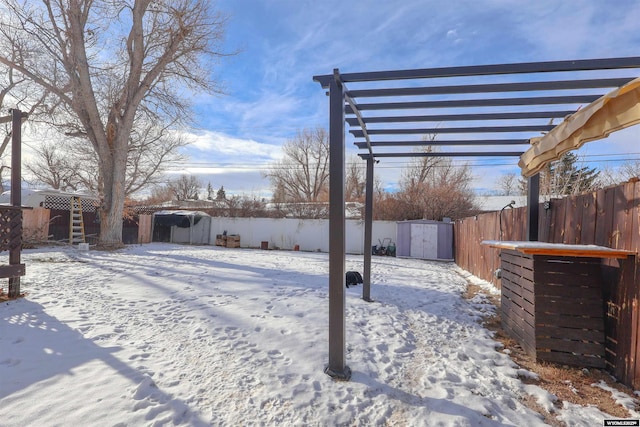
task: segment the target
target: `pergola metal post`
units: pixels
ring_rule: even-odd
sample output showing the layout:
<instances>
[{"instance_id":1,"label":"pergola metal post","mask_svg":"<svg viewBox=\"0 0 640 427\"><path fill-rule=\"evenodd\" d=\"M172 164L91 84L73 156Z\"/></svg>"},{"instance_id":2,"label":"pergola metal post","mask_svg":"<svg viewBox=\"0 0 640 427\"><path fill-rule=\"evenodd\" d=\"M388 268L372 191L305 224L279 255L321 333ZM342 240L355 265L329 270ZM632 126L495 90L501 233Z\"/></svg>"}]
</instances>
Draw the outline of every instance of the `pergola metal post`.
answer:
<instances>
[{"instance_id":1,"label":"pergola metal post","mask_svg":"<svg viewBox=\"0 0 640 427\"><path fill-rule=\"evenodd\" d=\"M370 293L371 281L371 268L372 246L372 232L373 210L373 200L374 196L373 192L374 172L374 159L371 157L367 159L366 178L365 208L364 225L364 257L363 280L363 295L362 297L365 301L372 302Z\"/></svg>"},{"instance_id":2,"label":"pergola metal post","mask_svg":"<svg viewBox=\"0 0 640 427\"><path fill-rule=\"evenodd\" d=\"M527 221L527 241L538 241L539 211L539 199L540 177L539 173L528 178L527 211L528 216Z\"/></svg>"},{"instance_id":3,"label":"pergola metal post","mask_svg":"<svg viewBox=\"0 0 640 427\"><path fill-rule=\"evenodd\" d=\"M336 379L349 380L351 376L351 370L346 366L345 311L345 201L344 185L345 181L345 99L344 88L339 79L339 71L335 69L333 78L329 83L329 96L330 116L329 120L330 166L329 211L329 362L324 372Z\"/></svg>"},{"instance_id":4,"label":"pergola metal post","mask_svg":"<svg viewBox=\"0 0 640 427\"><path fill-rule=\"evenodd\" d=\"M12 109L12 140L11 181L11 193L10 198L11 204L14 208L19 209L22 203L21 198L21 128L23 116L22 112L18 109ZM11 298L17 298L20 294L20 276L10 277L8 283L8 296ZM19 265L21 262L21 248L18 244L19 247L11 248L9 252L9 265Z\"/></svg>"}]
</instances>

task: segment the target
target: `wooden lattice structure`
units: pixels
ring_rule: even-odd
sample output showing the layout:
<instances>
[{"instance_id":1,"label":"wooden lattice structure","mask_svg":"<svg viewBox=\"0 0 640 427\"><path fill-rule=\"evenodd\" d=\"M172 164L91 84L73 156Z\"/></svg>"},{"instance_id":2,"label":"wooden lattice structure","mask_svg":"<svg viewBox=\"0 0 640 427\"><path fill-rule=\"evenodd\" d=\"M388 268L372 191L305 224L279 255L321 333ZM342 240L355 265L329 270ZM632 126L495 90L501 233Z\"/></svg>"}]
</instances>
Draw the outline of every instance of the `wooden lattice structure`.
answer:
<instances>
[{"instance_id":1,"label":"wooden lattice structure","mask_svg":"<svg viewBox=\"0 0 640 427\"><path fill-rule=\"evenodd\" d=\"M0 252L9 251L10 262L9 265L0 265L0 278L12 278L19 277L25 274L25 265L19 262L20 257L19 255L22 243L22 209L11 206L4 206L0 208ZM12 263L11 260L12 257L19 261L16 263Z\"/></svg>"},{"instance_id":2,"label":"wooden lattice structure","mask_svg":"<svg viewBox=\"0 0 640 427\"><path fill-rule=\"evenodd\" d=\"M20 277L25 274L25 265L21 263L22 227L21 186L21 125L28 115L17 109L13 109L10 116L0 117L0 123L12 122L11 183L11 206L0 206L0 251L9 250L9 265L0 266L0 278L9 278L8 295L11 299L20 296Z\"/></svg>"}]
</instances>

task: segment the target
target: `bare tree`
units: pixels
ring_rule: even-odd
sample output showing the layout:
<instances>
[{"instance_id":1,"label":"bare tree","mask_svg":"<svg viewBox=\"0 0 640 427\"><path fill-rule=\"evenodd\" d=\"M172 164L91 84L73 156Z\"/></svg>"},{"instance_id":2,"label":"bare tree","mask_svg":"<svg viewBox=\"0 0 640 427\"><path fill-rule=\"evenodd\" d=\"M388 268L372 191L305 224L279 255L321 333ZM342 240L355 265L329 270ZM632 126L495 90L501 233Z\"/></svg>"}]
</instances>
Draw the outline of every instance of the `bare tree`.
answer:
<instances>
[{"instance_id":1,"label":"bare tree","mask_svg":"<svg viewBox=\"0 0 640 427\"><path fill-rule=\"evenodd\" d=\"M329 178L329 146L328 135L325 129L321 128L305 129L299 132L294 139L289 140L282 146L285 156L283 160L274 163L264 175L270 179L273 190L275 202L317 202L326 197Z\"/></svg>"},{"instance_id":2,"label":"bare tree","mask_svg":"<svg viewBox=\"0 0 640 427\"><path fill-rule=\"evenodd\" d=\"M471 187L472 176L471 171L468 165L458 166L453 165L450 159L446 159L440 167L436 169L435 180L427 187L422 200L424 204L424 218L428 219L441 220L446 217L456 219L465 217L476 210L474 193Z\"/></svg>"},{"instance_id":3,"label":"bare tree","mask_svg":"<svg viewBox=\"0 0 640 427\"><path fill-rule=\"evenodd\" d=\"M146 187L157 184L169 167L185 158L179 153L179 149L187 145L188 141L182 136L170 131L169 126L159 126L147 120L142 126L137 126L131 136L127 160L127 171L125 192L128 197Z\"/></svg>"},{"instance_id":4,"label":"bare tree","mask_svg":"<svg viewBox=\"0 0 640 427\"><path fill-rule=\"evenodd\" d=\"M0 64L0 111L4 112L16 107L21 110L31 117L31 123L40 114L46 114L46 110L43 107L48 97L48 92L31 84L27 78L15 70ZM3 173L5 169L10 169L10 166L4 164L6 150L12 138L12 130L11 123L6 123L0 130L0 164L0 192L4 191L2 179ZM14 60L27 55L26 48L21 43L9 44L4 41L0 38L0 50L7 52L7 55Z\"/></svg>"},{"instance_id":5,"label":"bare tree","mask_svg":"<svg viewBox=\"0 0 640 427\"><path fill-rule=\"evenodd\" d=\"M444 157L426 156L420 157L412 158L407 167L403 170L401 181L401 185L405 188L409 188L417 186L426 182L435 175L435 169L441 165L445 161ZM434 146L426 146L420 151L426 154L436 153Z\"/></svg>"},{"instance_id":6,"label":"bare tree","mask_svg":"<svg viewBox=\"0 0 640 427\"><path fill-rule=\"evenodd\" d=\"M98 170L99 159L90 145L77 143L73 138L59 136L56 142L45 142L35 149L35 157L25 163L25 168L30 174L32 183L44 184L56 189L73 191L84 190L94 193L99 192L100 184ZM137 126L132 133L128 149L126 178L125 183L125 196L129 197L144 188L159 184L162 175L172 163L182 158L177 150L187 144L183 138L173 136L166 127L159 126L149 123Z\"/></svg>"},{"instance_id":7,"label":"bare tree","mask_svg":"<svg viewBox=\"0 0 640 427\"><path fill-rule=\"evenodd\" d=\"M618 169L618 173L619 179L617 183L623 182L627 181L631 179L640 177L640 161L635 160L633 161L624 162Z\"/></svg>"},{"instance_id":8,"label":"bare tree","mask_svg":"<svg viewBox=\"0 0 640 427\"><path fill-rule=\"evenodd\" d=\"M33 159L25 164L25 169L33 177L32 182L45 184L51 188L65 191L70 190L77 191L77 181L74 179L76 175L75 158L65 155L60 148L60 146L52 143L45 143L39 149Z\"/></svg>"},{"instance_id":9,"label":"bare tree","mask_svg":"<svg viewBox=\"0 0 640 427\"><path fill-rule=\"evenodd\" d=\"M636 180L640 178L640 160L631 160L623 163L617 167L613 167L607 164L600 168L600 173L598 177L598 184L600 188L604 187L617 185L621 183Z\"/></svg>"},{"instance_id":10,"label":"bare tree","mask_svg":"<svg viewBox=\"0 0 640 427\"><path fill-rule=\"evenodd\" d=\"M174 194L171 188L167 185L156 185L151 188L150 195L139 204L150 205L161 204L166 202L170 202L173 200Z\"/></svg>"},{"instance_id":11,"label":"bare tree","mask_svg":"<svg viewBox=\"0 0 640 427\"><path fill-rule=\"evenodd\" d=\"M501 175L497 180L497 185L499 190L502 195L508 196L516 194L518 191L518 182L519 178L517 174L511 172Z\"/></svg>"},{"instance_id":12,"label":"bare tree","mask_svg":"<svg viewBox=\"0 0 640 427\"><path fill-rule=\"evenodd\" d=\"M403 219L426 219L441 220L447 216L454 219L465 217L476 210L474 194L471 188L472 175L469 165L455 166L449 157L427 156L416 159L404 170L398 194L392 198L387 198L387 205L391 200L396 202L395 210L402 213ZM436 153L431 146L425 148L425 153Z\"/></svg>"},{"instance_id":13,"label":"bare tree","mask_svg":"<svg viewBox=\"0 0 640 427\"><path fill-rule=\"evenodd\" d=\"M185 200L198 200L201 184L195 175L181 175L180 177L169 182L168 186L171 190L176 200L180 201Z\"/></svg>"},{"instance_id":14,"label":"bare tree","mask_svg":"<svg viewBox=\"0 0 640 427\"><path fill-rule=\"evenodd\" d=\"M33 56L14 58L4 52L0 52L0 63L20 73L57 97L69 120L64 124L68 134L83 137L77 141L89 141L98 159L98 181L102 202L100 208L101 221L100 244L120 246L122 241L122 213L124 207L129 150L134 123L143 110L164 122L168 118L188 117L188 103L184 94L191 90L216 91L216 85L210 78L209 67L203 64L203 59L220 56L216 49L222 39L225 19L218 13L212 13L207 0L168 0L161 2L149 0L132 0L120 2L93 0L44 0L40 3L2 0L3 23L0 34L10 44L27 43Z\"/></svg>"},{"instance_id":15,"label":"bare tree","mask_svg":"<svg viewBox=\"0 0 640 427\"><path fill-rule=\"evenodd\" d=\"M227 207L227 215L230 217L266 217L266 207L264 201L255 196L235 195L221 200Z\"/></svg>"},{"instance_id":16,"label":"bare tree","mask_svg":"<svg viewBox=\"0 0 640 427\"><path fill-rule=\"evenodd\" d=\"M345 184L345 197L346 201L364 201L366 182L366 164L361 159L356 156L354 156L347 162Z\"/></svg>"}]
</instances>

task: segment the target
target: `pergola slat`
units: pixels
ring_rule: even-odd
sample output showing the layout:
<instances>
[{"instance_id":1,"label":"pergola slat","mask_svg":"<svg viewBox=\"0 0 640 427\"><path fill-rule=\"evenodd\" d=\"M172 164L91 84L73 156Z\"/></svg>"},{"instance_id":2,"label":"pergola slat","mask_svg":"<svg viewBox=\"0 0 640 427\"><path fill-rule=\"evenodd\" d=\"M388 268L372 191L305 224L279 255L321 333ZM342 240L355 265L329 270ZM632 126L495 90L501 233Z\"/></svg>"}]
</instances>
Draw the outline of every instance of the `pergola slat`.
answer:
<instances>
[{"instance_id":1,"label":"pergola slat","mask_svg":"<svg viewBox=\"0 0 640 427\"><path fill-rule=\"evenodd\" d=\"M373 103L359 103L358 106L359 111L372 110L395 110L410 109L414 110L442 108L461 108L484 107L520 106L543 105L577 105L590 103L598 99L601 95L574 95L570 96L552 96L505 98L470 99L460 100L444 100L405 102ZM354 114L350 107L346 107L345 114Z\"/></svg>"},{"instance_id":2,"label":"pergola slat","mask_svg":"<svg viewBox=\"0 0 640 427\"><path fill-rule=\"evenodd\" d=\"M427 122L450 121L468 121L491 120L514 120L562 118L574 113L576 110L558 110L556 111L507 112L494 113L458 114L420 115L422 116L391 116L362 118L362 122L366 124L383 123ZM360 126L359 118L346 118L346 122L351 126Z\"/></svg>"},{"instance_id":3,"label":"pergola slat","mask_svg":"<svg viewBox=\"0 0 640 427\"><path fill-rule=\"evenodd\" d=\"M521 126L496 126L474 127L444 128L427 128L405 129L368 129L367 132L370 135L389 135L412 134L422 134L426 135L433 134L450 134L473 133L493 133L516 132L547 132L555 127L552 125L523 125ZM364 137L364 132L361 130L351 130L348 132L357 137Z\"/></svg>"},{"instance_id":4,"label":"pergola slat","mask_svg":"<svg viewBox=\"0 0 640 427\"><path fill-rule=\"evenodd\" d=\"M489 151L485 152L477 151L473 152L413 152L409 153L405 152L391 153L376 153L373 155L367 153L359 154L360 157L365 160L372 157L379 158L397 158L420 157L520 157L525 151L512 152L504 151Z\"/></svg>"},{"instance_id":5,"label":"pergola slat","mask_svg":"<svg viewBox=\"0 0 640 427\"><path fill-rule=\"evenodd\" d=\"M529 145L528 139L475 139L473 140L442 140L426 141L422 140L400 141L371 141L370 143L371 147L407 146L454 146L477 145ZM355 144L359 149L367 148L367 142L355 142Z\"/></svg>"},{"instance_id":6,"label":"pergola slat","mask_svg":"<svg viewBox=\"0 0 640 427\"><path fill-rule=\"evenodd\" d=\"M374 89L356 90L348 91L346 95L353 98L376 97L403 96L434 95L470 94L483 93L498 93L519 92L540 91L582 89L613 88L623 85L634 78L630 77L628 78L592 79L569 81L554 81L488 84L449 86L406 87L404 88Z\"/></svg>"}]
</instances>

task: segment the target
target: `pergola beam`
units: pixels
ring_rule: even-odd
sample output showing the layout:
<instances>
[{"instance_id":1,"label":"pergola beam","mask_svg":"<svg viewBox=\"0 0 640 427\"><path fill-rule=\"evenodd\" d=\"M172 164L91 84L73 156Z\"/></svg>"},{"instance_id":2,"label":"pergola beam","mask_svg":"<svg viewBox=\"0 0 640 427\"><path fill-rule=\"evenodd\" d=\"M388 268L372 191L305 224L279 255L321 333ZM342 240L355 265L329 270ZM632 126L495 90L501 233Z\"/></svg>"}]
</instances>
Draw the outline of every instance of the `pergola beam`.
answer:
<instances>
[{"instance_id":1,"label":"pergola beam","mask_svg":"<svg viewBox=\"0 0 640 427\"><path fill-rule=\"evenodd\" d=\"M499 93L534 91L610 88L618 87L633 79L633 77L625 78L594 79L576 80L509 83L483 84L471 85L441 86L413 87L380 89L376 88L374 89L354 90L347 92L347 96L354 98L375 97L433 95L450 95L454 94Z\"/></svg>"},{"instance_id":2,"label":"pergola beam","mask_svg":"<svg viewBox=\"0 0 640 427\"><path fill-rule=\"evenodd\" d=\"M606 70L630 68L640 68L640 57L627 57L623 58L591 59L577 60L537 62L483 65L403 70L351 73L340 74L343 82L368 82L392 80L418 79L444 77L483 76L491 75L522 74L600 70ZM332 75L325 75L314 77L323 87L327 88Z\"/></svg>"},{"instance_id":3,"label":"pergola beam","mask_svg":"<svg viewBox=\"0 0 640 427\"><path fill-rule=\"evenodd\" d=\"M370 154L373 154L370 137L367 132L367 128L364 119L358 109L355 101L349 97L345 96L345 98L349 106L352 110L356 116L355 121L356 124L359 125L363 132L363 135L365 139L365 144L368 149Z\"/></svg>"}]
</instances>

